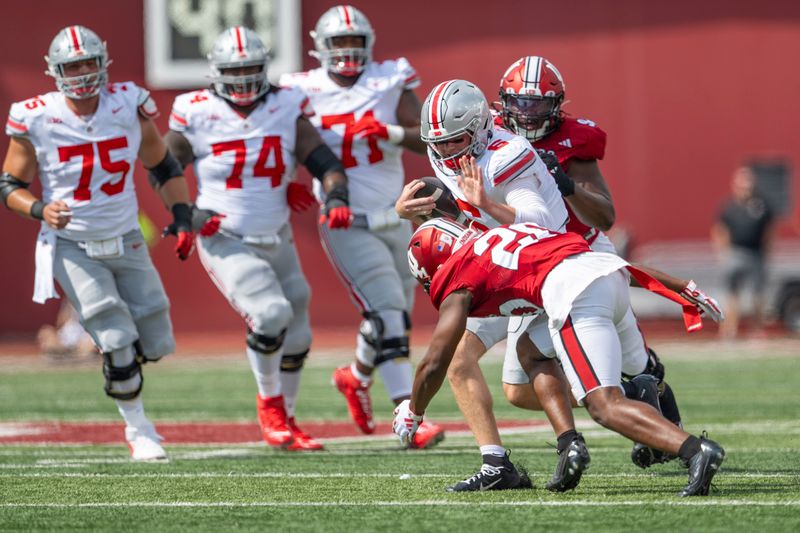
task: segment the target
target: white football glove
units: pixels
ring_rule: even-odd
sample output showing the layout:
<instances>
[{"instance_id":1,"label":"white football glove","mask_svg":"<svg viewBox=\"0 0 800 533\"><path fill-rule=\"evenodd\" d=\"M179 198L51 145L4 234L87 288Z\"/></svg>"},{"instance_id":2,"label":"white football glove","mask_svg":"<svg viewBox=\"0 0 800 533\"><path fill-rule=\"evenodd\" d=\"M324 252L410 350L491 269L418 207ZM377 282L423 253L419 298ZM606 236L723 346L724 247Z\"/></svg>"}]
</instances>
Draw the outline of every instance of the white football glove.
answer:
<instances>
[{"instance_id":1,"label":"white football glove","mask_svg":"<svg viewBox=\"0 0 800 533\"><path fill-rule=\"evenodd\" d=\"M413 437L423 420L423 416L414 414L410 409L410 400L405 400L395 407L393 414L395 415L392 425L393 432L398 436L403 445L409 446L412 441Z\"/></svg>"},{"instance_id":2,"label":"white football glove","mask_svg":"<svg viewBox=\"0 0 800 533\"><path fill-rule=\"evenodd\" d=\"M686 287L681 291L680 295L696 306L700 312L701 316L708 316L718 323L725 319L723 310L717 300L707 295L697 287L694 281L690 280Z\"/></svg>"}]
</instances>

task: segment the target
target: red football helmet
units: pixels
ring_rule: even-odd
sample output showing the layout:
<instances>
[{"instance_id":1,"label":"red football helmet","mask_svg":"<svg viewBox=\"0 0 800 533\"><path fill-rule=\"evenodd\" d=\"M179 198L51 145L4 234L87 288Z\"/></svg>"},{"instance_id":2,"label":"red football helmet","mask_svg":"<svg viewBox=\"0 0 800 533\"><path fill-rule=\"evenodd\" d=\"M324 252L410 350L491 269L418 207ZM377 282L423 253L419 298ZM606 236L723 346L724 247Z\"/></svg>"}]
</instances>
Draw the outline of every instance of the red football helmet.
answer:
<instances>
[{"instance_id":1,"label":"red football helmet","mask_svg":"<svg viewBox=\"0 0 800 533\"><path fill-rule=\"evenodd\" d=\"M434 274L447 260L457 248L467 230L464 226L444 218L436 218L427 221L420 225L412 236L408 248L408 256L409 268L412 274L423 287L425 291L429 292L431 281Z\"/></svg>"},{"instance_id":2,"label":"red football helmet","mask_svg":"<svg viewBox=\"0 0 800 533\"><path fill-rule=\"evenodd\" d=\"M517 134L525 137L530 141L539 140L558 128L562 118L561 108L565 95L565 85L561 75L554 65L544 58L537 56L527 56L519 59L509 67L501 79L500 89L501 113L504 127Z\"/></svg>"}]
</instances>

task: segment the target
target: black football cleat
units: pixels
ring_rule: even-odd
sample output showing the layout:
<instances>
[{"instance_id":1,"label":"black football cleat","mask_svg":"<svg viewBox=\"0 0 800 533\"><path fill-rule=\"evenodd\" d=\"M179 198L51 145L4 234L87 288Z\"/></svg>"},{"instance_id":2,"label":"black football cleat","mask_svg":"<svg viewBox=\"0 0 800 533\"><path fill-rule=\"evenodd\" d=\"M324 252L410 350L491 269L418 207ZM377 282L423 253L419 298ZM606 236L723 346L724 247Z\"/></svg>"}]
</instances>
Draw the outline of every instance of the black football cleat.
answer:
<instances>
[{"instance_id":1,"label":"black football cleat","mask_svg":"<svg viewBox=\"0 0 800 533\"><path fill-rule=\"evenodd\" d=\"M643 469L649 468L651 466L657 464L667 463L677 458L677 456L658 450L649 447L640 443L635 443L631 453L631 459L633 463Z\"/></svg>"},{"instance_id":2,"label":"black football cleat","mask_svg":"<svg viewBox=\"0 0 800 533\"><path fill-rule=\"evenodd\" d=\"M661 414L661 410L659 400L659 382L657 377L647 374L641 374L630 379L630 383L636 386L636 395L633 399L647 403L652 406ZM676 457L652 448L640 443L635 443L631 453L631 459L633 463L641 468L646 469L654 464L665 463Z\"/></svg>"},{"instance_id":3,"label":"black football cleat","mask_svg":"<svg viewBox=\"0 0 800 533\"><path fill-rule=\"evenodd\" d=\"M701 437L701 449L689 461L689 476L688 483L684 489L678 494L682 497L695 496L707 496L712 479L719 469L725 457L724 449L714 441Z\"/></svg>"},{"instance_id":4,"label":"black football cleat","mask_svg":"<svg viewBox=\"0 0 800 533\"><path fill-rule=\"evenodd\" d=\"M491 490L526 489L532 488L532 483L526 471L522 468L518 469L514 465L509 458L509 451L505 455L500 466L495 466L484 463L481 467L480 471L471 477L446 488L446 492L484 491Z\"/></svg>"},{"instance_id":5,"label":"black football cleat","mask_svg":"<svg viewBox=\"0 0 800 533\"><path fill-rule=\"evenodd\" d=\"M563 451L559 453L559 459L553 477L544 487L553 492L564 492L575 489L578 485L581 479L583 472L589 467L591 460L589 452L585 444L583 437L579 435Z\"/></svg>"}]
</instances>

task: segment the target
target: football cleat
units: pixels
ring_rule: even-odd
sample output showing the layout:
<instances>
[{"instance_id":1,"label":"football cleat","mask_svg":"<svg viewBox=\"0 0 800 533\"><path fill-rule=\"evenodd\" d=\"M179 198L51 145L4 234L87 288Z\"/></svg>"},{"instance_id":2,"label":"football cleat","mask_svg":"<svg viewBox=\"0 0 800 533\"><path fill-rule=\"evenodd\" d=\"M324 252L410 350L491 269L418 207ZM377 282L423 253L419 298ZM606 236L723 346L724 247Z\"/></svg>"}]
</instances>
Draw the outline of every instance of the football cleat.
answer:
<instances>
[{"instance_id":1,"label":"football cleat","mask_svg":"<svg viewBox=\"0 0 800 533\"><path fill-rule=\"evenodd\" d=\"M286 449L289 451L315 451L324 450L324 446L299 428L296 424L295 417L289 417L287 420L287 424L292 433L294 440Z\"/></svg>"},{"instance_id":2,"label":"football cleat","mask_svg":"<svg viewBox=\"0 0 800 533\"><path fill-rule=\"evenodd\" d=\"M350 415L355 423L364 434L372 434L375 430L371 401L369 394L369 389L372 382L362 382L354 376L349 366L345 366L335 369L333 376L333 383L336 387L345 397Z\"/></svg>"},{"instance_id":3,"label":"football cleat","mask_svg":"<svg viewBox=\"0 0 800 533\"><path fill-rule=\"evenodd\" d=\"M471 477L446 488L446 492L486 491L491 490L532 489L532 483L526 471L523 468L517 469L509 458L509 452L507 451L505 456L502 460L502 465L495 466L484 463L481 467L480 471Z\"/></svg>"},{"instance_id":4,"label":"football cleat","mask_svg":"<svg viewBox=\"0 0 800 533\"><path fill-rule=\"evenodd\" d=\"M652 406L661 414L661 410L659 400L659 381L657 377L649 374L641 374L631 378L630 383L634 384L637 388L635 400L641 401ZM631 459L633 463L641 468L646 469L654 464L668 462L675 457L658 450L653 449L641 443L634 443L631 454Z\"/></svg>"},{"instance_id":5,"label":"football cleat","mask_svg":"<svg viewBox=\"0 0 800 533\"><path fill-rule=\"evenodd\" d=\"M166 452L160 444L163 439L156 431L154 425L150 425L145 427L135 427L129 426L125 428L125 437L131 452L132 459L136 461L152 461L167 460Z\"/></svg>"},{"instance_id":6,"label":"football cleat","mask_svg":"<svg viewBox=\"0 0 800 533\"><path fill-rule=\"evenodd\" d=\"M551 480L544 486L552 492L564 492L575 489L578 485L582 477L583 472L588 469L591 461L590 455L582 435L579 434L563 451L558 452L559 458L555 471Z\"/></svg>"},{"instance_id":7,"label":"football cleat","mask_svg":"<svg viewBox=\"0 0 800 533\"><path fill-rule=\"evenodd\" d=\"M433 447L445 438L445 434L444 430L441 426L423 421L418 428L412 439L409 449L425 449Z\"/></svg>"},{"instance_id":8,"label":"football cleat","mask_svg":"<svg viewBox=\"0 0 800 533\"><path fill-rule=\"evenodd\" d=\"M678 494L682 497L693 496L707 496L712 479L719 469L725 457L724 449L717 443L703 436L701 439L701 449L689 461L689 476L688 483L684 489Z\"/></svg>"},{"instance_id":9,"label":"football cleat","mask_svg":"<svg viewBox=\"0 0 800 533\"><path fill-rule=\"evenodd\" d=\"M257 412L259 423L264 441L269 445L275 447L286 447L293 442L293 435L291 430L288 425L283 396L263 397L257 394Z\"/></svg>"}]
</instances>

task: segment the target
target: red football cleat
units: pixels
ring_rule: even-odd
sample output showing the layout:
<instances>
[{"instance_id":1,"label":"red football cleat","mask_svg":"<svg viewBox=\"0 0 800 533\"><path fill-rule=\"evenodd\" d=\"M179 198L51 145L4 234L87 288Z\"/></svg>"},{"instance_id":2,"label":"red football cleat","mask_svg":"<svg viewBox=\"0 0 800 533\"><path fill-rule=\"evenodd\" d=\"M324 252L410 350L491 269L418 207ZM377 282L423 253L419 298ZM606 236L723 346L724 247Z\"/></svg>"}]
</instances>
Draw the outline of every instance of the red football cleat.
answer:
<instances>
[{"instance_id":1,"label":"red football cleat","mask_svg":"<svg viewBox=\"0 0 800 533\"><path fill-rule=\"evenodd\" d=\"M444 429L440 426L423 421L415 434L409 447L411 449L425 449L433 447L444 439L445 435Z\"/></svg>"},{"instance_id":2,"label":"red football cleat","mask_svg":"<svg viewBox=\"0 0 800 533\"><path fill-rule=\"evenodd\" d=\"M294 417L290 417L287 421L288 426L292 433L294 440L286 449L289 451L315 451L324 450L324 446L309 435L300 429L297 425Z\"/></svg>"},{"instance_id":3,"label":"red football cleat","mask_svg":"<svg viewBox=\"0 0 800 533\"><path fill-rule=\"evenodd\" d=\"M293 434L287 423L287 418L285 409L283 395L272 397L262 397L257 394L257 410L258 418L263 438L268 445L276 447L285 447L292 443L293 439Z\"/></svg>"},{"instance_id":4,"label":"red football cleat","mask_svg":"<svg viewBox=\"0 0 800 533\"><path fill-rule=\"evenodd\" d=\"M341 393L345 396L350 416L362 432L369 435L375 431L375 425L372 412L371 400L369 394L369 388L372 383L363 383L354 376L349 366L346 366L335 369L333 376L333 383Z\"/></svg>"}]
</instances>

